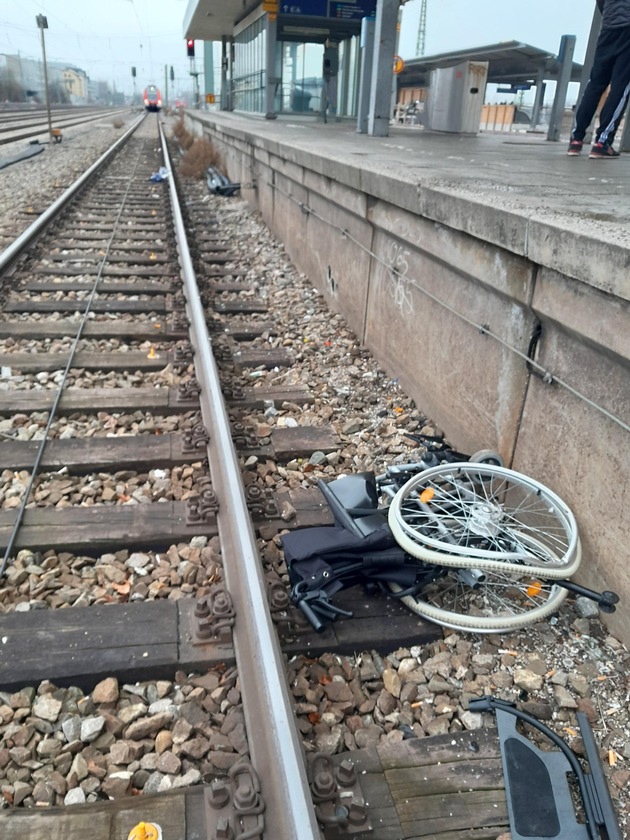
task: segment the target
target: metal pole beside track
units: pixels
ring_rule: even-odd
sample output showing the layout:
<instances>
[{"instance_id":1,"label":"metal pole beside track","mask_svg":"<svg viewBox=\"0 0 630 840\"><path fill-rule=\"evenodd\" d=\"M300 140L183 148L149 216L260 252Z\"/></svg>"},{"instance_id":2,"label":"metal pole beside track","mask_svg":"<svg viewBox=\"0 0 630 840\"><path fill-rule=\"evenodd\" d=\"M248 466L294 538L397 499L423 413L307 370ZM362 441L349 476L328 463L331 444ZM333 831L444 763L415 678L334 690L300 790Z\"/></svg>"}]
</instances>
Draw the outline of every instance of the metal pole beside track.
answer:
<instances>
[{"instance_id":1,"label":"metal pole beside track","mask_svg":"<svg viewBox=\"0 0 630 840\"><path fill-rule=\"evenodd\" d=\"M171 200L195 358L195 370L201 388L200 401L202 416L211 438L208 451L213 488L219 500L217 520L222 545L231 547L231 556L223 556L223 575L235 606L236 616L233 637L242 695L256 702L244 707L250 753L253 765L261 781L262 794L266 804L265 837L281 840L321 840L308 785L301 744L289 695L281 653L267 603L266 590L253 530L245 499L238 460L233 443L218 374L199 294L174 180L171 176L169 183ZM165 166L172 169L161 124L160 133Z\"/></svg>"},{"instance_id":2,"label":"metal pole beside track","mask_svg":"<svg viewBox=\"0 0 630 840\"><path fill-rule=\"evenodd\" d=\"M48 121L49 137L49 144L52 145L53 141L52 124L47 69L47 65L45 47L44 29L48 29L47 18L41 14L36 16L36 21L37 25L40 30L43 61L44 85Z\"/></svg>"}]
</instances>

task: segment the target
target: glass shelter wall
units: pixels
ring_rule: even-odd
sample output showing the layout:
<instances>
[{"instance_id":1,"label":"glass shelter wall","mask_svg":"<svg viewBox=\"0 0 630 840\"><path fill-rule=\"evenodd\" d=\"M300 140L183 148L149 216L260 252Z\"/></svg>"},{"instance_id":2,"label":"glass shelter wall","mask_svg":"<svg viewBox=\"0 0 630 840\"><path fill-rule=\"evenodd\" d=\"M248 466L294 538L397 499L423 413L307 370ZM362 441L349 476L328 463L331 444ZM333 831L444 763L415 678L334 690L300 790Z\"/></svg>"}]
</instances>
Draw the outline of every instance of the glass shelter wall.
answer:
<instances>
[{"instance_id":1,"label":"glass shelter wall","mask_svg":"<svg viewBox=\"0 0 630 840\"><path fill-rule=\"evenodd\" d=\"M233 98L234 109L251 112L265 112L266 50L266 17L262 16L234 37L234 58L232 84Z\"/></svg>"},{"instance_id":2,"label":"glass shelter wall","mask_svg":"<svg viewBox=\"0 0 630 840\"><path fill-rule=\"evenodd\" d=\"M358 101L360 77L360 65L361 59L360 36L354 36L339 44L339 66L340 70L338 84L338 115L349 117L356 117L358 112Z\"/></svg>"},{"instance_id":3,"label":"glass shelter wall","mask_svg":"<svg viewBox=\"0 0 630 840\"><path fill-rule=\"evenodd\" d=\"M316 113L320 111L323 80L322 72L324 48L322 44L312 43L282 42L278 46L282 56L281 77L281 93L277 107L281 113Z\"/></svg>"},{"instance_id":4,"label":"glass shelter wall","mask_svg":"<svg viewBox=\"0 0 630 840\"><path fill-rule=\"evenodd\" d=\"M337 97L324 96L324 86L325 82L323 70L325 47L322 43L293 42L280 42L278 48L281 54L281 84L276 96L276 110L280 113L309 114L320 114L328 99L329 113L349 117L356 116L357 110L359 68L360 54L358 37L351 37L338 44L339 57L338 74L335 79ZM329 106L334 101L334 109Z\"/></svg>"},{"instance_id":5,"label":"glass shelter wall","mask_svg":"<svg viewBox=\"0 0 630 840\"><path fill-rule=\"evenodd\" d=\"M262 14L239 31L234 35L232 74L232 103L235 110L256 113L266 113L266 81L268 72L278 80L274 97L274 111L281 114L323 115L325 108L329 116L354 117L357 111L360 53L358 36L352 36L340 41L322 43L321 37L316 41L280 40L276 43L274 67L267 69L267 16ZM335 63L337 71L333 77L324 75L324 62L331 52L339 57Z\"/></svg>"}]
</instances>

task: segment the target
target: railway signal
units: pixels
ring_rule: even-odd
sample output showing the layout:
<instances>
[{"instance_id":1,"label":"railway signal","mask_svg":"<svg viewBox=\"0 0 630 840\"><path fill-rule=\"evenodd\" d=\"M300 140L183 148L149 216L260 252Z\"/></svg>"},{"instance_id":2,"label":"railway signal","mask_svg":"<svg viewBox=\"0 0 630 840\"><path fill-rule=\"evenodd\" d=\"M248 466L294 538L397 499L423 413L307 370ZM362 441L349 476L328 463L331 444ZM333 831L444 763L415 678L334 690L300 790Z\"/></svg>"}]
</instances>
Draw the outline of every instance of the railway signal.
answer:
<instances>
[{"instance_id":1,"label":"railway signal","mask_svg":"<svg viewBox=\"0 0 630 840\"><path fill-rule=\"evenodd\" d=\"M187 54L189 58L194 58L195 56L195 44L194 39L187 39Z\"/></svg>"}]
</instances>

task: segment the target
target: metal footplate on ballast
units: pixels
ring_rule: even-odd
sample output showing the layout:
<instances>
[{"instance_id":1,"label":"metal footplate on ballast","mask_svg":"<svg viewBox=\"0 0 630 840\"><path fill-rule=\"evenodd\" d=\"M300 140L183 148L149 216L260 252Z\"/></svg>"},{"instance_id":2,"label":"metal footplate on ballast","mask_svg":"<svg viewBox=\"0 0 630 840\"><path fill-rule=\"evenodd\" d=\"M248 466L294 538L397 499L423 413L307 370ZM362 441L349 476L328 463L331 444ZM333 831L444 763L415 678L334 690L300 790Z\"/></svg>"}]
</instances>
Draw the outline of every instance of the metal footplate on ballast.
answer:
<instances>
[{"instance_id":1,"label":"metal footplate on ballast","mask_svg":"<svg viewBox=\"0 0 630 840\"><path fill-rule=\"evenodd\" d=\"M591 727L585 714L578 712L577 717L584 746L587 769L583 768L579 758L563 739L535 718L509 703L490 697L483 697L469 702L469 710L476 712L492 712L496 714L505 779L507 800L512 840L621 840L622 836L617 820ZM541 750L526 737L516 730L518 719L534 727L548 738L559 749L547 751ZM575 775L584 810L585 822L578 822L569 784L569 774Z\"/></svg>"}]
</instances>

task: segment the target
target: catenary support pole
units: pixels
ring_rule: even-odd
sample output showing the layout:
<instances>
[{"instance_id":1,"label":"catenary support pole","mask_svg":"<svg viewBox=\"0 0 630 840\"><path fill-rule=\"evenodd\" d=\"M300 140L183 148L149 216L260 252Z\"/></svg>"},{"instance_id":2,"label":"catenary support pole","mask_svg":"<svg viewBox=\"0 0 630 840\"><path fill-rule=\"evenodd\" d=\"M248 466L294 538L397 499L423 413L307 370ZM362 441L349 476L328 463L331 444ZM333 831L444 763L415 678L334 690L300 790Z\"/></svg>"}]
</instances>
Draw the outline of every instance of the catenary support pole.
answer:
<instances>
[{"instance_id":1,"label":"catenary support pole","mask_svg":"<svg viewBox=\"0 0 630 840\"><path fill-rule=\"evenodd\" d=\"M267 14L266 29L266 58L265 81L265 118L269 120L276 119L277 115L275 111L275 98L276 90L279 80L276 73L277 27L277 22L275 14Z\"/></svg>"},{"instance_id":2,"label":"catenary support pole","mask_svg":"<svg viewBox=\"0 0 630 840\"><path fill-rule=\"evenodd\" d=\"M228 83L228 76L227 72L228 68L228 53L227 55L228 44L226 36L222 36L221 45L221 106L220 104L221 110L229 110L228 91L227 87Z\"/></svg>"},{"instance_id":3,"label":"catenary support pole","mask_svg":"<svg viewBox=\"0 0 630 840\"><path fill-rule=\"evenodd\" d=\"M371 84L369 113L368 120L368 134L374 136L388 136L391 116L391 99L393 68L396 38L396 29L398 18L399 0L377 0L376 19L375 24L373 70Z\"/></svg>"},{"instance_id":4,"label":"catenary support pole","mask_svg":"<svg viewBox=\"0 0 630 840\"><path fill-rule=\"evenodd\" d=\"M559 74L556 83L556 90L550 118L547 140L552 141L559 141L568 89L571 78L576 39L575 35L563 35L561 41L558 62L560 66Z\"/></svg>"},{"instance_id":5,"label":"catenary support pole","mask_svg":"<svg viewBox=\"0 0 630 840\"><path fill-rule=\"evenodd\" d=\"M535 96L530 123L530 130L534 132L540 121L540 117L543 104L546 87L546 84L544 80L544 70L539 70L537 75Z\"/></svg>"},{"instance_id":6,"label":"catenary support pole","mask_svg":"<svg viewBox=\"0 0 630 840\"><path fill-rule=\"evenodd\" d=\"M375 16L370 16L362 18L361 25L360 50L361 60L359 95L357 119L357 133L367 133L368 127L368 117L370 101L372 72L374 55L374 40Z\"/></svg>"},{"instance_id":7,"label":"catenary support pole","mask_svg":"<svg viewBox=\"0 0 630 840\"><path fill-rule=\"evenodd\" d=\"M215 94L214 67L214 41L204 41L204 68L205 94Z\"/></svg>"}]
</instances>

